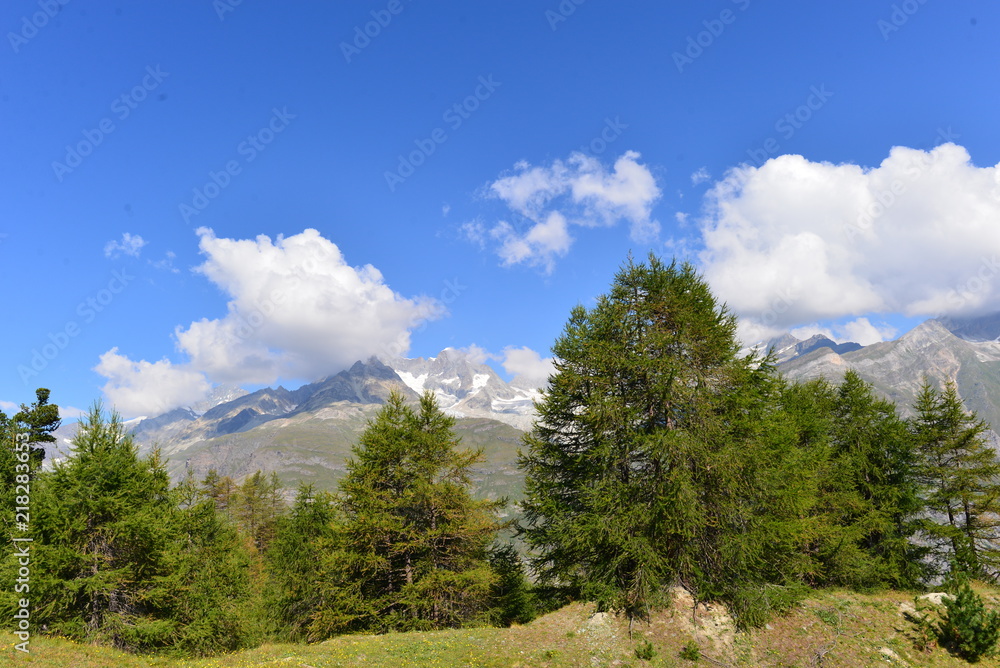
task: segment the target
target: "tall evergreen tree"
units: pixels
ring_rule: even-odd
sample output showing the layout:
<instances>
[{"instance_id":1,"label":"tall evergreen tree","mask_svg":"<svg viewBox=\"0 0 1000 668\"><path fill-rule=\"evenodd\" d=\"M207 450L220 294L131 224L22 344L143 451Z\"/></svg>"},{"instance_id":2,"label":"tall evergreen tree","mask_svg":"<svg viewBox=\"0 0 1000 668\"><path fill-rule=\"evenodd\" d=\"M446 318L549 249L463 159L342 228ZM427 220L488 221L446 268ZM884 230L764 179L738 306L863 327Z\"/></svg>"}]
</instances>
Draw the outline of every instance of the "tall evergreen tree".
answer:
<instances>
[{"instance_id":1,"label":"tall evergreen tree","mask_svg":"<svg viewBox=\"0 0 1000 668\"><path fill-rule=\"evenodd\" d=\"M924 534L932 545L939 567L950 562L973 577L995 580L1000 572L1000 460L985 439L989 426L975 414L966 410L953 383L949 383L941 393L925 382L913 408L916 414L910 423L919 456L924 508L927 514L923 523Z\"/></svg>"},{"instance_id":2,"label":"tall evergreen tree","mask_svg":"<svg viewBox=\"0 0 1000 668\"><path fill-rule=\"evenodd\" d=\"M919 565L923 551L910 541L916 530L914 519L919 510L919 503L912 441L893 403L877 396L871 386L851 369L837 389L832 408L829 462L823 503L832 515L828 518L836 529L836 542L831 541L826 550L826 583L868 588L875 587L916 587L924 574Z\"/></svg>"},{"instance_id":3,"label":"tall evergreen tree","mask_svg":"<svg viewBox=\"0 0 1000 668\"><path fill-rule=\"evenodd\" d=\"M410 408L400 394L394 392L362 435L340 486L340 514L321 586L325 599L309 630L313 639L343 631L436 628L458 626L485 616L493 577L487 558L487 549L501 524L496 519L497 502L474 500L469 493L470 469L481 457L481 451L459 451L453 431L454 419L442 414L432 394L422 396L418 412Z\"/></svg>"},{"instance_id":4,"label":"tall evergreen tree","mask_svg":"<svg viewBox=\"0 0 1000 668\"><path fill-rule=\"evenodd\" d=\"M253 579L253 555L230 518L217 509L215 502L190 477L173 490L177 505L170 532L172 539L165 549L165 573L155 580L151 598L157 601L157 616L161 621L161 635L155 639L160 646L185 655L205 655L247 647L262 637L259 618L255 616L258 597Z\"/></svg>"},{"instance_id":5,"label":"tall evergreen tree","mask_svg":"<svg viewBox=\"0 0 1000 668\"><path fill-rule=\"evenodd\" d=\"M735 318L718 302L691 265L666 264L651 255L648 265L629 262L593 308L575 307L562 335L553 346L556 367L532 432L525 437L521 465L527 476L523 534L534 552L533 564L543 581L579 586L585 596L608 608L624 610L630 617L645 617L669 585L682 584L701 598L727 598L750 620L753 609L791 577L783 551L775 551L769 540L795 517L776 519L790 507L773 503L794 480L789 469L791 424L775 419L782 386L767 359L740 355Z\"/></svg>"},{"instance_id":6,"label":"tall evergreen tree","mask_svg":"<svg viewBox=\"0 0 1000 668\"><path fill-rule=\"evenodd\" d=\"M52 434L61 424L57 405L49 403L50 391L45 388L37 388L36 401L29 405L22 404L19 411L10 417L0 410L0 504L0 546L7 546L11 533L26 516L30 521L30 509L17 516L16 508L25 504L16 503L17 497L30 497L30 487L42 465L45 444L54 442L56 438Z\"/></svg>"},{"instance_id":7,"label":"tall evergreen tree","mask_svg":"<svg viewBox=\"0 0 1000 668\"><path fill-rule=\"evenodd\" d=\"M148 638L162 632L161 622L154 617L158 603L152 595L155 580L166 573L165 551L171 538L170 523L174 507L166 471L158 457L139 459L132 439L115 413L106 421L99 405L94 405L75 437L71 456L40 477L33 499L35 510L33 528L37 563L45 565L32 580L32 600L39 604L32 621L49 626L49 631L92 642L107 642L123 648L135 649L146 645Z\"/></svg>"},{"instance_id":8,"label":"tall evergreen tree","mask_svg":"<svg viewBox=\"0 0 1000 668\"><path fill-rule=\"evenodd\" d=\"M281 494L280 482L275 472L268 476L258 470L235 489L229 500L230 510L242 532L247 536L257 551L265 552L275 537L278 520L285 510L285 503ZM218 488L221 492L216 501L222 498L222 494L225 487L226 477L219 481Z\"/></svg>"},{"instance_id":9,"label":"tall evergreen tree","mask_svg":"<svg viewBox=\"0 0 1000 668\"><path fill-rule=\"evenodd\" d=\"M309 623L322 604L323 597L316 585L321 573L321 559L324 547L329 545L332 538L336 512L334 497L327 492L318 492L310 485L301 485L290 512L279 519L275 538L266 556L268 580L265 602L275 627L274 632L277 637L298 641L307 639Z\"/></svg>"}]
</instances>

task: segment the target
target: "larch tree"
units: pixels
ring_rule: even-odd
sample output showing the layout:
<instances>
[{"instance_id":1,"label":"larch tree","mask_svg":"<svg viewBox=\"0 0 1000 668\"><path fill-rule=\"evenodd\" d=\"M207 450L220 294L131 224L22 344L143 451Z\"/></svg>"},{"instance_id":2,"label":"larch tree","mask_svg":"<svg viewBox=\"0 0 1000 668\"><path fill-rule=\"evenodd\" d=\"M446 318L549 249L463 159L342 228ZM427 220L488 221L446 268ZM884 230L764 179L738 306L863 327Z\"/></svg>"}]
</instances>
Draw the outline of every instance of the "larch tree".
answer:
<instances>
[{"instance_id":1,"label":"larch tree","mask_svg":"<svg viewBox=\"0 0 1000 668\"><path fill-rule=\"evenodd\" d=\"M722 598L732 603L744 621L759 622L757 610L776 605L768 599L791 577L785 553L770 544L780 525L773 513L794 512L794 507L767 508L782 494L778 488L796 483L790 468L790 425L776 418L782 385L768 360L740 353L735 320L691 265L665 264L652 254L647 265L628 262L593 308L575 307L553 350L556 364L532 431L525 437L521 465L527 477L522 533L533 553L532 565L542 581L578 587L583 595L606 609L621 609L631 618L646 618L672 585L683 585L700 599Z\"/></svg>"},{"instance_id":2,"label":"larch tree","mask_svg":"<svg viewBox=\"0 0 1000 668\"><path fill-rule=\"evenodd\" d=\"M168 572L165 554L172 537L171 523L175 506L164 464L157 456L139 458L135 444L116 414L106 420L99 405L95 405L79 428L69 457L40 476L33 502L36 510L32 522L37 562L46 565L32 582L32 599L40 604L33 618L52 632L91 642L103 641L128 650L148 647L148 641L163 630L155 586L157 579Z\"/></svg>"},{"instance_id":3,"label":"larch tree","mask_svg":"<svg viewBox=\"0 0 1000 668\"><path fill-rule=\"evenodd\" d=\"M336 632L402 630L454 627L486 618L494 576L489 564L487 551L501 525L496 516L499 503L474 499L469 492L471 469L481 458L481 451L460 451L453 431L454 419L441 413L432 394L424 394L416 411L407 405L402 395L394 392L363 433L339 488L339 520L336 524L321 583L325 599L310 628L310 637L319 638Z\"/></svg>"},{"instance_id":4,"label":"larch tree","mask_svg":"<svg viewBox=\"0 0 1000 668\"><path fill-rule=\"evenodd\" d=\"M910 422L919 458L919 470L925 514L923 530L941 567L949 563L973 577L996 580L1000 571L1000 460L985 438L989 426L975 414L966 410L954 384L950 382L941 393L925 382L914 406L915 415Z\"/></svg>"}]
</instances>

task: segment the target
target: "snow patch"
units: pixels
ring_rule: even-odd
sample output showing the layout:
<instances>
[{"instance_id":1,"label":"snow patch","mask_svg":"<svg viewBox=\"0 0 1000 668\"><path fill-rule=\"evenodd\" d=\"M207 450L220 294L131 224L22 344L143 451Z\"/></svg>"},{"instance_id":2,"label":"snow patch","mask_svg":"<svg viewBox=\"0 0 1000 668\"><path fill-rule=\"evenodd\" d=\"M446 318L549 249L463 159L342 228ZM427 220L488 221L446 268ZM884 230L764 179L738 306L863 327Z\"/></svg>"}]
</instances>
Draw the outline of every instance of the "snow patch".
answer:
<instances>
[{"instance_id":1,"label":"snow patch","mask_svg":"<svg viewBox=\"0 0 1000 668\"><path fill-rule=\"evenodd\" d=\"M489 374L475 374L473 378L473 389L480 389L486 386L490 378Z\"/></svg>"},{"instance_id":2,"label":"snow patch","mask_svg":"<svg viewBox=\"0 0 1000 668\"><path fill-rule=\"evenodd\" d=\"M418 394L422 395L425 391L425 384L428 377L426 373L416 376L406 371L396 370L396 373L407 386Z\"/></svg>"}]
</instances>

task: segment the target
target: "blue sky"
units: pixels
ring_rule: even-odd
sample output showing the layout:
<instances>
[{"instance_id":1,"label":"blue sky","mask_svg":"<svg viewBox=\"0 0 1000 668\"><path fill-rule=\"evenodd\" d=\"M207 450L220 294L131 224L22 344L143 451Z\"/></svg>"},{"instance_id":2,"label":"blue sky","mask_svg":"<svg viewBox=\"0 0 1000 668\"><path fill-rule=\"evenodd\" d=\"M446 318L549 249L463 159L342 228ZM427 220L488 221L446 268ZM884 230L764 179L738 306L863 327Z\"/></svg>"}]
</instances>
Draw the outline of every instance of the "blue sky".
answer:
<instances>
[{"instance_id":1,"label":"blue sky","mask_svg":"<svg viewBox=\"0 0 1000 668\"><path fill-rule=\"evenodd\" d=\"M40 385L63 407L84 408L100 397L130 417L192 402L217 383L294 385L335 372L360 356L395 352L430 357L446 346L468 349L509 374L543 377L549 349L575 303L591 304L630 252L691 260L742 319L747 341L788 330L872 341L896 336L929 316L999 310L992 281L1000 248L1000 86L1000 7L973 0L781 2L726 0L679 3L573 1L298 3L12 0L0 7L0 188L0 264L7 289L0 408L29 400Z\"/></svg>"}]
</instances>

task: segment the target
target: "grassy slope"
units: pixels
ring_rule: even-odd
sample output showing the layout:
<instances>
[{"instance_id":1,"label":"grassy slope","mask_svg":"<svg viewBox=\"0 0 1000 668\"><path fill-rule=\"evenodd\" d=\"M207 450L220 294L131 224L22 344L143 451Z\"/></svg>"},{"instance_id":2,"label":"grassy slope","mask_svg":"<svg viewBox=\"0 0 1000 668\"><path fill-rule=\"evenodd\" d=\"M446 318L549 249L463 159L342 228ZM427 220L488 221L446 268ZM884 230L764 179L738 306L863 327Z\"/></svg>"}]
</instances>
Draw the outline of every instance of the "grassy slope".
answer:
<instances>
[{"instance_id":1,"label":"grassy slope","mask_svg":"<svg viewBox=\"0 0 1000 668\"><path fill-rule=\"evenodd\" d=\"M236 654L196 660L129 656L112 650L78 645L62 639L33 638L30 656L13 650L11 634L0 633L0 665L18 666L91 668L122 667L198 668L309 667L316 668L378 666L498 667L641 666L825 666L829 667L890 666L931 666L943 668L969 665L938 647L925 654L917 651L909 638L913 627L901 614L900 605L911 602L913 597L899 593L868 595L834 591L820 592L788 616L772 621L769 627L744 634L733 635L724 615L700 608L694 624L690 606L678 602L673 610L655 614L650 624L637 625L631 641L623 619L591 617L592 606L576 603L525 626L508 629L478 629L372 636L345 636L314 645L269 645ZM706 656L697 664L679 658L680 647L694 638ZM634 650L641 638L648 638L657 650L654 660L646 662L635 658ZM983 591L996 605L1000 590ZM997 659L985 659L978 666L1000 666Z\"/></svg>"}]
</instances>

